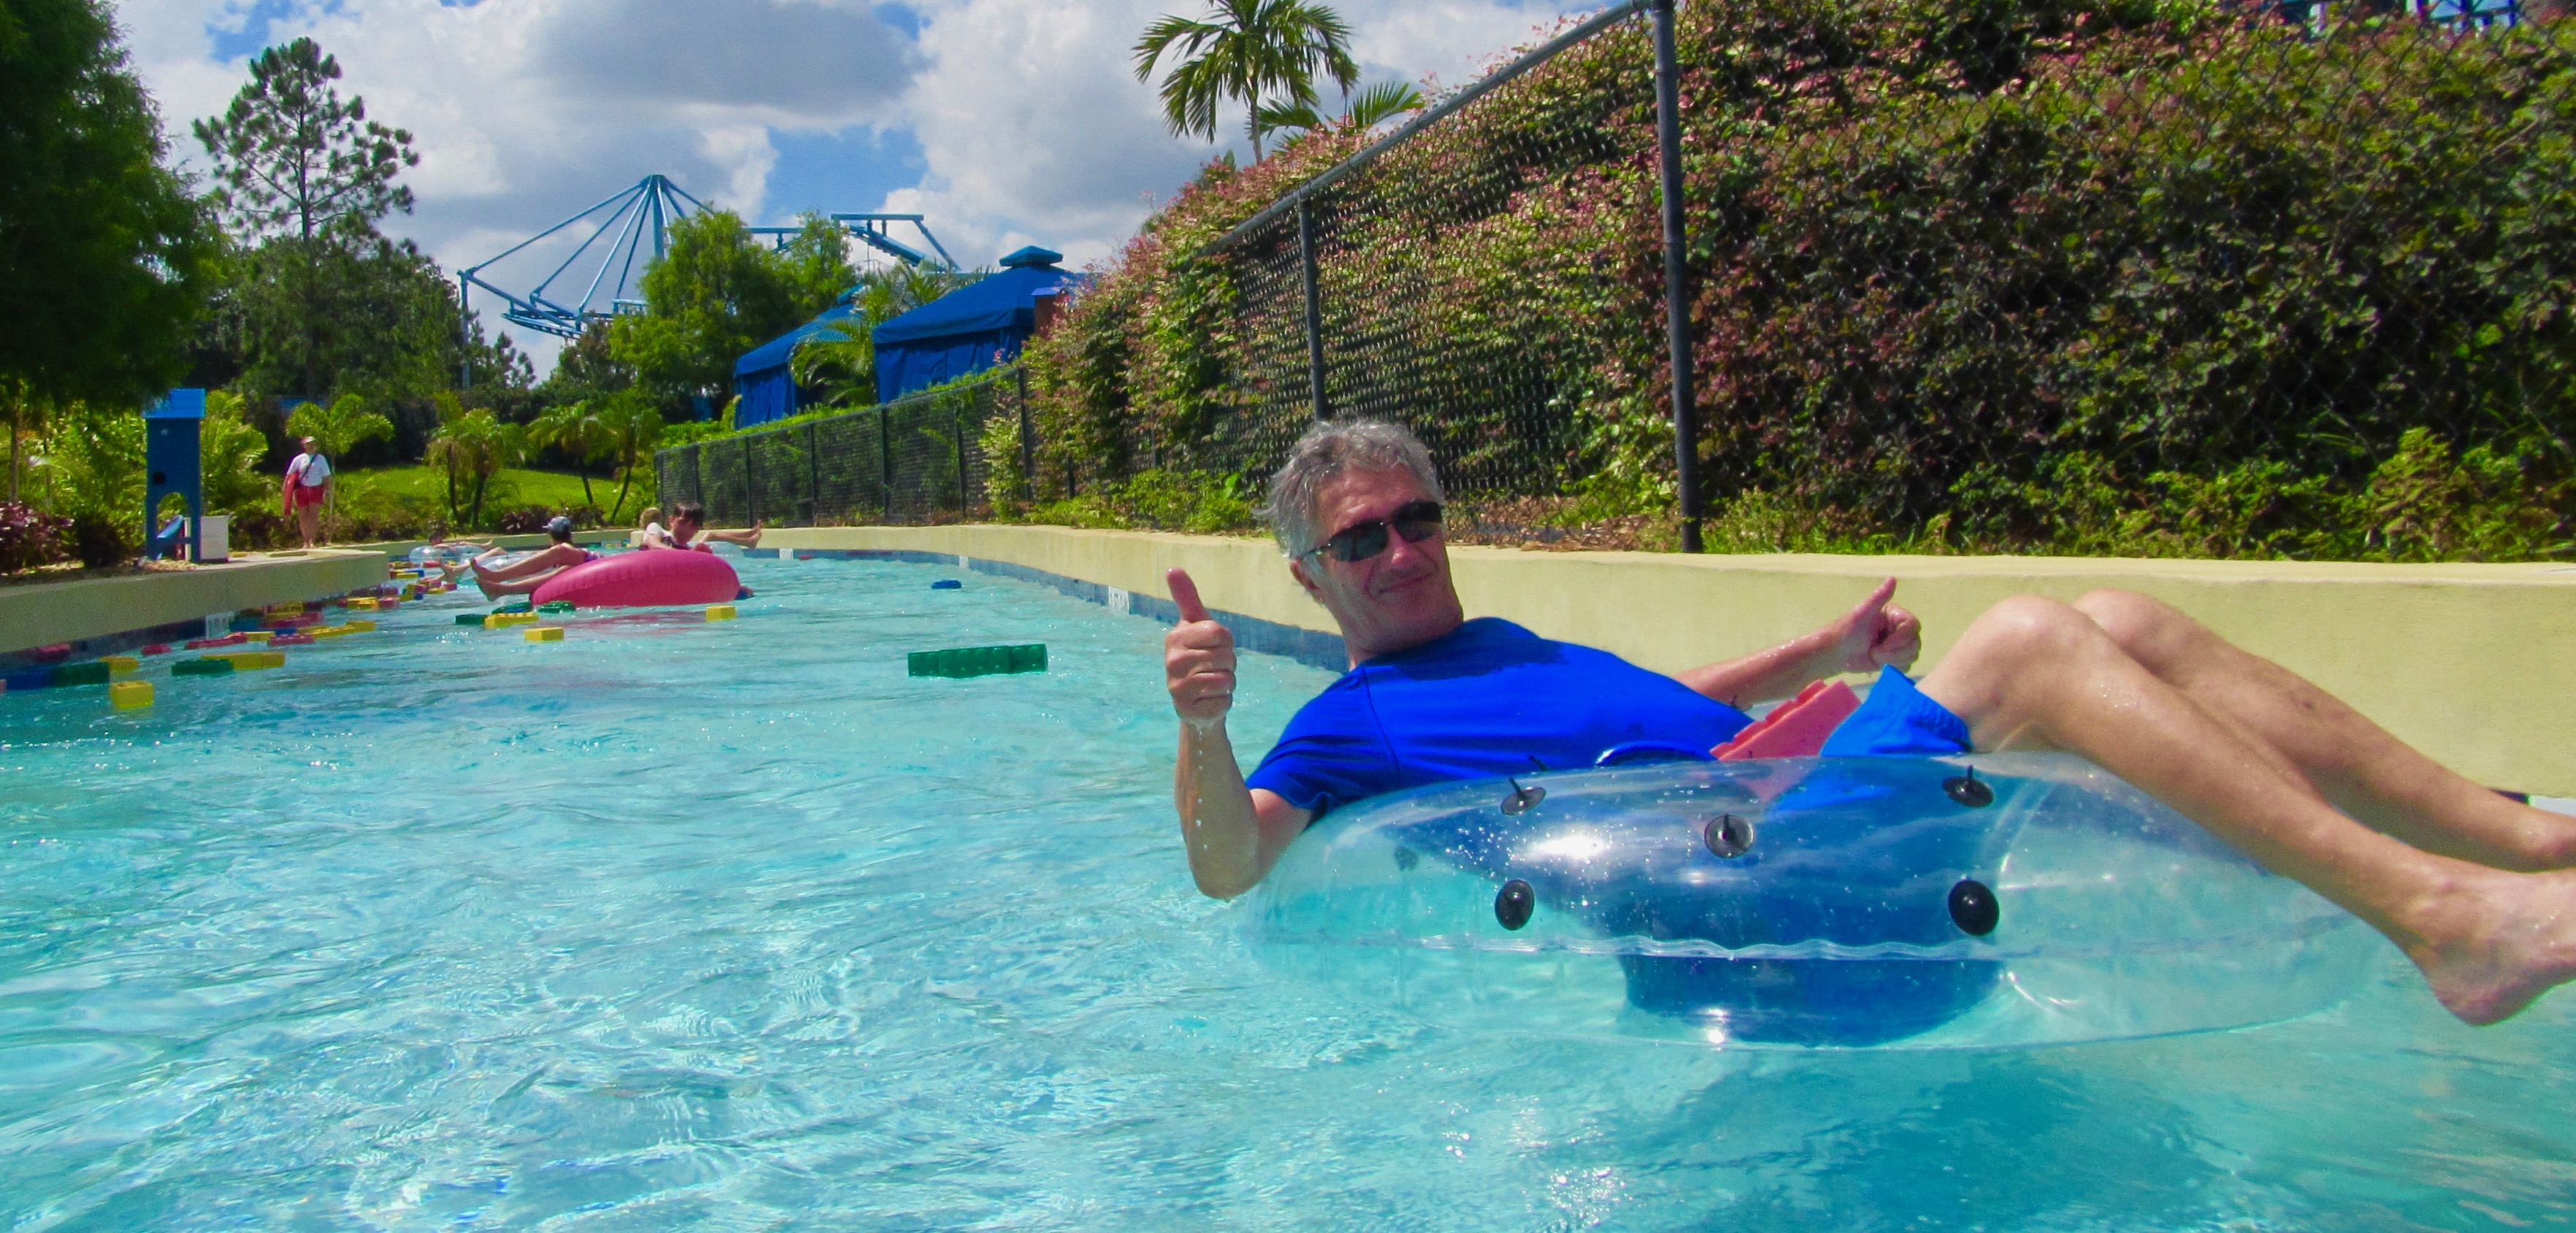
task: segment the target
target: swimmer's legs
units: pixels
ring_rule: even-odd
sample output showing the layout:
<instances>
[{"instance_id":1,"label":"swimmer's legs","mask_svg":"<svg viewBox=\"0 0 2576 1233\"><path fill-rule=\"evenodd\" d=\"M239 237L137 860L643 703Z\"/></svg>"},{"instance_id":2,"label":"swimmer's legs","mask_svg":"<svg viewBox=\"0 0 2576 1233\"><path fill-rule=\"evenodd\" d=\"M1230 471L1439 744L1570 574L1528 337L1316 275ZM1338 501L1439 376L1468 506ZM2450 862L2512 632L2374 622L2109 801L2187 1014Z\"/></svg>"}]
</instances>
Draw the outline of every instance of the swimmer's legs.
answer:
<instances>
[{"instance_id":1,"label":"swimmer's legs","mask_svg":"<svg viewBox=\"0 0 2576 1233\"><path fill-rule=\"evenodd\" d=\"M2295 878L2360 917L2394 942L2420 968L2438 999L2464 1021L2487 1024L2508 1017L2551 988L2576 978L2576 872L2514 873L2427 852L2371 829L2333 809L2283 755L2148 670L2087 614L2055 601L2019 596L1981 614L1920 688L1969 723L1976 748L2057 748L2079 753L2154 795L2276 872Z\"/></svg>"},{"instance_id":2,"label":"swimmer's legs","mask_svg":"<svg viewBox=\"0 0 2576 1233\"><path fill-rule=\"evenodd\" d=\"M479 557L472 563L479 583L487 579L494 582L508 581L558 569L585 559L583 550L569 545L553 545L518 562L496 569L486 568Z\"/></svg>"},{"instance_id":3,"label":"swimmer's legs","mask_svg":"<svg viewBox=\"0 0 2576 1233\"><path fill-rule=\"evenodd\" d=\"M516 595L533 594L552 574L554 570L543 575L511 581L501 581L494 576L478 570L475 575L475 583L487 599Z\"/></svg>"},{"instance_id":4,"label":"swimmer's legs","mask_svg":"<svg viewBox=\"0 0 2576 1233\"><path fill-rule=\"evenodd\" d=\"M755 547L759 544L764 529L762 523L756 522L751 528L740 530L707 530L702 533L702 541L718 541L732 543L746 548Z\"/></svg>"},{"instance_id":5,"label":"swimmer's legs","mask_svg":"<svg viewBox=\"0 0 2576 1233\"><path fill-rule=\"evenodd\" d=\"M2244 651L2171 606L2135 592L2095 591L2072 605L2102 627L2127 655L2258 745L2274 750L2334 806L2421 849L2506 869L2539 870L2576 866L2576 819L2523 805L2466 779L2408 746L2336 698L2278 665Z\"/></svg>"}]
</instances>

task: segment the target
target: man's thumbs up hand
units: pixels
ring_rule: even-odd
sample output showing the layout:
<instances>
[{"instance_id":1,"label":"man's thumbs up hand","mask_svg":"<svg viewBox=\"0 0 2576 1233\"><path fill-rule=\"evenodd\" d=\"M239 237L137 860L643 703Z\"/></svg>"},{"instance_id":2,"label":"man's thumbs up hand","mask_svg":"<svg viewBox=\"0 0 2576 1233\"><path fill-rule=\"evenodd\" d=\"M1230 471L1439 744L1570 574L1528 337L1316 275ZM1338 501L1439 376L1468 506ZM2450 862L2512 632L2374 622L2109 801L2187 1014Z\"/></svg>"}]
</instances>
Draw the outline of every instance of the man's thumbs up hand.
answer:
<instances>
[{"instance_id":1,"label":"man's thumbs up hand","mask_svg":"<svg viewBox=\"0 0 2576 1233\"><path fill-rule=\"evenodd\" d=\"M1165 636L1166 685L1180 718L1194 726L1211 727L1221 723L1231 704L1235 683L1236 657L1231 632L1211 617L1187 571L1175 568L1167 572L1167 583L1179 613L1179 623Z\"/></svg>"}]
</instances>

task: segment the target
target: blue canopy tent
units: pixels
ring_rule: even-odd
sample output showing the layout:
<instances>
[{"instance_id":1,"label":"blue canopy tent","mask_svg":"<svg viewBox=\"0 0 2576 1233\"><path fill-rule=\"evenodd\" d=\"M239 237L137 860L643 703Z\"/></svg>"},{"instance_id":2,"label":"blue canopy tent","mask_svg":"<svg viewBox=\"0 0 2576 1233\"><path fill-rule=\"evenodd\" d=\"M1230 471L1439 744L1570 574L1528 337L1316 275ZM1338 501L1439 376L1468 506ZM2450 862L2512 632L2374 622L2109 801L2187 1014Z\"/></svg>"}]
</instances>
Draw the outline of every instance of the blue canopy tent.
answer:
<instances>
[{"instance_id":1,"label":"blue canopy tent","mask_svg":"<svg viewBox=\"0 0 2576 1233\"><path fill-rule=\"evenodd\" d=\"M1058 268L1061 254L1030 245L1001 259L1001 271L878 325L873 332L878 400L887 402L906 393L1015 360L1035 326L1035 300L1042 295L1060 295L1074 289L1081 277Z\"/></svg>"},{"instance_id":2,"label":"blue canopy tent","mask_svg":"<svg viewBox=\"0 0 2576 1233\"><path fill-rule=\"evenodd\" d=\"M796 345L852 317L855 289L815 318L743 355L735 366L735 385L739 399L735 411L735 426L746 427L789 417L798 412L799 395L788 364Z\"/></svg>"}]
</instances>

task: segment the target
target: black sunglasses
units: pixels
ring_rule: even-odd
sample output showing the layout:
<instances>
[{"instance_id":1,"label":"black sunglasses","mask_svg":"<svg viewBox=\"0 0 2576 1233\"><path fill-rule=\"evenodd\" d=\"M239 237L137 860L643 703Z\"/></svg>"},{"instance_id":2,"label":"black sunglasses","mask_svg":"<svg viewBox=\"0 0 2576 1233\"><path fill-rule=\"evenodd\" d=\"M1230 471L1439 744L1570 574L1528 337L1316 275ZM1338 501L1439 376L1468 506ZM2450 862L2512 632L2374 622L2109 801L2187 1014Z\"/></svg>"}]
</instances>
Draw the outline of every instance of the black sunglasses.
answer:
<instances>
[{"instance_id":1,"label":"black sunglasses","mask_svg":"<svg viewBox=\"0 0 2576 1233\"><path fill-rule=\"evenodd\" d=\"M1396 510L1390 518L1362 522L1334 533L1321 544L1299 555L1306 558L1325 552L1346 564L1375 557L1387 549L1390 526L1409 543L1418 543L1439 532L1443 524L1443 506L1438 502L1425 500L1407 504Z\"/></svg>"}]
</instances>

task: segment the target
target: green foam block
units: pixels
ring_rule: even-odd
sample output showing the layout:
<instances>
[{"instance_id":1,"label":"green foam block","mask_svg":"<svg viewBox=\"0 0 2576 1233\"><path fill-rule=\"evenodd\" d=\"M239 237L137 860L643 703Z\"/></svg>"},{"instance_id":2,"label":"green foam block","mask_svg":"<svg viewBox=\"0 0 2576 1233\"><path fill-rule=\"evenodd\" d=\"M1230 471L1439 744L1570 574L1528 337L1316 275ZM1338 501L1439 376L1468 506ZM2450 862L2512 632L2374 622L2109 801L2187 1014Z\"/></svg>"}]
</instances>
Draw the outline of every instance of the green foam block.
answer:
<instances>
[{"instance_id":1,"label":"green foam block","mask_svg":"<svg viewBox=\"0 0 2576 1233\"><path fill-rule=\"evenodd\" d=\"M558 614L571 613L575 611L575 604L571 601L553 601L538 606L536 611L543 614Z\"/></svg>"},{"instance_id":2,"label":"green foam block","mask_svg":"<svg viewBox=\"0 0 2576 1233\"><path fill-rule=\"evenodd\" d=\"M172 676L209 676L233 674L237 667L230 659L210 658L198 658L178 661L172 665Z\"/></svg>"},{"instance_id":3,"label":"green foam block","mask_svg":"<svg viewBox=\"0 0 2576 1233\"><path fill-rule=\"evenodd\" d=\"M111 680L111 667L102 660L82 663L59 665L50 669L48 683L49 687L63 687L79 685L106 684Z\"/></svg>"},{"instance_id":4,"label":"green foam block","mask_svg":"<svg viewBox=\"0 0 2576 1233\"><path fill-rule=\"evenodd\" d=\"M469 626L482 627L486 616L481 613L462 613L455 616L454 624L460 626Z\"/></svg>"},{"instance_id":5,"label":"green foam block","mask_svg":"<svg viewBox=\"0 0 2576 1233\"><path fill-rule=\"evenodd\" d=\"M1047 651L1043 644L958 648L908 653L908 675L919 677L965 678L986 675L1046 671Z\"/></svg>"}]
</instances>

